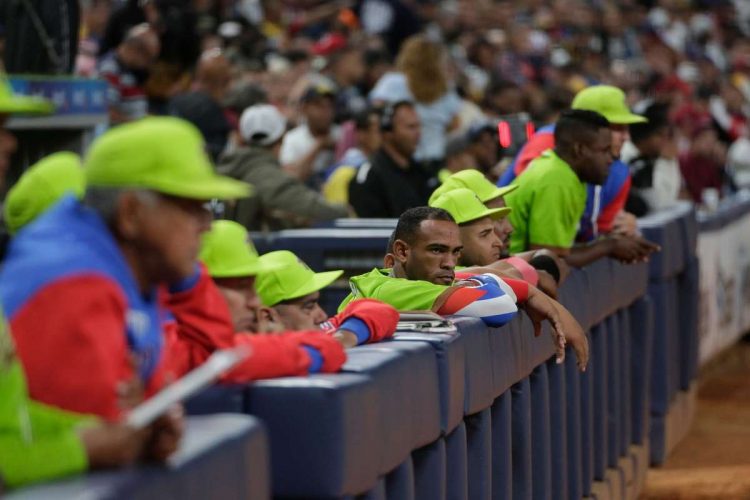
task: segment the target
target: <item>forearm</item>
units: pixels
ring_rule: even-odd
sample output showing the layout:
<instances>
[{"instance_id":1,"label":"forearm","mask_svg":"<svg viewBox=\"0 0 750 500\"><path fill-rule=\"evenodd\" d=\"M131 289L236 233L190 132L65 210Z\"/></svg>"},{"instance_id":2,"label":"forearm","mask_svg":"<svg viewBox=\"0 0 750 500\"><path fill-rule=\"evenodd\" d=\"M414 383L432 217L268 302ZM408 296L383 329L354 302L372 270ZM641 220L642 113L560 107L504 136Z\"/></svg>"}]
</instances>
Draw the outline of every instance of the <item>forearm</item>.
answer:
<instances>
[{"instance_id":1,"label":"forearm","mask_svg":"<svg viewBox=\"0 0 750 500\"><path fill-rule=\"evenodd\" d=\"M593 262L609 255L611 251L611 245L609 241L605 239L601 240L598 240L592 243L573 247L569 255L565 256L564 260L571 266L580 268L593 263Z\"/></svg>"}]
</instances>

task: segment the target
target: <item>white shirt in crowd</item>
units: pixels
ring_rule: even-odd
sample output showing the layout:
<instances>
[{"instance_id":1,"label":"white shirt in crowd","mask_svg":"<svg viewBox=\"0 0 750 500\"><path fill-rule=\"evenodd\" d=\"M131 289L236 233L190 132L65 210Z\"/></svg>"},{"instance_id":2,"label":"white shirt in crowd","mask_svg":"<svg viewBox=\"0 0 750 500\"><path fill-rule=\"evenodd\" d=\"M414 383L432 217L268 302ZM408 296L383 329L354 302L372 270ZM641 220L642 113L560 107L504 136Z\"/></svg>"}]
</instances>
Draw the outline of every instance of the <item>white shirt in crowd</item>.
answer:
<instances>
[{"instance_id":1,"label":"white shirt in crowd","mask_svg":"<svg viewBox=\"0 0 750 500\"><path fill-rule=\"evenodd\" d=\"M306 155L315 147L316 139L311 133L306 123L302 124L291 130L286 133L282 141L280 152L280 164L285 165L298 161ZM320 173L335 163L334 150L321 150L315 158L313 165L313 173ZM331 128L331 136L337 143L340 138L341 131L339 126L335 125Z\"/></svg>"}]
</instances>

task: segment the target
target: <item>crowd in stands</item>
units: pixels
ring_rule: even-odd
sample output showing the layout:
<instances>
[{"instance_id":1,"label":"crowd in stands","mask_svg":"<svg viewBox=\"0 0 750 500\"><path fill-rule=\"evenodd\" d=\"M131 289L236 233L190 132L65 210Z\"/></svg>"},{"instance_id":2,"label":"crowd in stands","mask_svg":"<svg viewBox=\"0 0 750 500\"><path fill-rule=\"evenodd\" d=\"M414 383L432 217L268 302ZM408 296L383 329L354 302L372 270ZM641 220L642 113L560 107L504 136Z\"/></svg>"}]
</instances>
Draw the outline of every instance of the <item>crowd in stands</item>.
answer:
<instances>
[{"instance_id":1,"label":"crowd in stands","mask_svg":"<svg viewBox=\"0 0 750 500\"><path fill-rule=\"evenodd\" d=\"M638 233L637 218L689 198L698 203L743 187L750 162L750 10L743 0L623 0L618 2L481 0L238 1L90 0L82 2L77 75L106 79L109 127L82 156L59 151L34 164L8 192L3 208L4 224L12 236L0 273L0 482L12 487L95 468L125 465L140 459L166 460L178 447L183 425L179 407L142 431L120 423L133 406L204 362L215 350L250 345L253 354L223 377L223 382L245 383L262 378L338 371L346 360L346 350L393 336L401 311L476 317L491 327L503 326L523 310L538 331L549 321L560 362L570 344L582 371L587 367L588 343L579 322L555 299L568 271L607 256L632 265L661 250ZM258 256L248 232L313 226L342 217L398 218L380 268L350 279L351 293L330 318L319 305L320 292L342 276L342 271L315 272L285 249ZM0 170L6 171L17 144L4 123L13 114L49 111L39 99L15 96L3 79L0 91Z\"/></svg>"}]
</instances>

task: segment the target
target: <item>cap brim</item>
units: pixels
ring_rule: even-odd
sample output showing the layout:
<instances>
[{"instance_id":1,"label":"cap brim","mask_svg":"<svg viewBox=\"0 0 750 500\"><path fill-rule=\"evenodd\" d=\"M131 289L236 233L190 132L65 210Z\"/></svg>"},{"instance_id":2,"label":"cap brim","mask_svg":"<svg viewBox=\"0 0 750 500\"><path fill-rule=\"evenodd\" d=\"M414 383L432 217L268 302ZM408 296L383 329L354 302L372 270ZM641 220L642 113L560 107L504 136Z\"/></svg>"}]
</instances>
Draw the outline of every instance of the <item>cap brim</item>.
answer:
<instances>
[{"instance_id":1,"label":"cap brim","mask_svg":"<svg viewBox=\"0 0 750 500\"><path fill-rule=\"evenodd\" d=\"M517 184L512 184L504 187L496 188L488 198L480 200L484 203L504 196L517 189L520 186Z\"/></svg>"},{"instance_id":2,"label":"cap brim","mask_svg":"<svg viewBox=\"0 0 750 500\"><path fill-rule=\"evenodd\" d=\"M283 298L282 300L289 300L299 298L321 290L327 287L342 275L344 271L342 270L336 270L327 272L315 273L312 280L311 280L295 291L288 297Z\"/></svg>"},{"instance_id":3,"label":"cap brim","mask_svg":"<svg viewBox=\"0 0 750 500\"><path fill-rule=\"evenodd\" d=\"M604 117L612 124L626 124L626 125L638 123L644 123L648 122L648 118L635 114L630 113L626 114L622 114L606 116Z\"/></svg>"},{"instance_id":4,"label":"cap brim","mask_svg":"<svg viewBox=\"0 0 750 500\"><path fill-rule=\"evenodd\" d=\"M0 99L0 114L49 114L53 112L55 108L54 104L50 101L42 98L35 97L14 95L13 97Z\"/></svg>"},{"instance_id":5,"label":"cap brim","mask_svg":"<svg viewBox=\"0 0 750 500\"><path fill-rule=\"evenodd\" d=\"M489 216L491 219L496 220L500 219L506 216L512 212L512 208L508 207L499 207L501 208L488 209L482 216Z\"/></svg>"},{"instance_id":6,"label":"cap brim","mask_svg":"<svg viewBox=\"0 0 750 500\"><path fill-rule=\"evenodd\" d=\"M223 176L214 176L199 182L192 181L188 183L184 182L167 182L161 181L156 185L150 186L151 189L162 193L184 198L203 200L217 199L222 200L245 198L251 196L253 192L253 188L250 184L227 177Z\"/></svg>"}]
</instances>

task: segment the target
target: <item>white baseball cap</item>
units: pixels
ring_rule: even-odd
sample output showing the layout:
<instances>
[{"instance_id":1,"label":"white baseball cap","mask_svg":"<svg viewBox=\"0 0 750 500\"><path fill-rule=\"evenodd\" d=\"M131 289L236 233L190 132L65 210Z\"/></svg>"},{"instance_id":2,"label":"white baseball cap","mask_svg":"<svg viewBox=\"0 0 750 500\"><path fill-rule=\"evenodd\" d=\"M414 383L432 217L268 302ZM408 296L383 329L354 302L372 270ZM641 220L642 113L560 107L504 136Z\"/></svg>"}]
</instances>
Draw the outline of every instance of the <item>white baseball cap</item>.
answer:
<instances>
[{"instance_id":1,"label":"white baseball cap","mask_svg":"<svg viewBox=\"0 0 750 500\"><path fill-rule=\"evenodd\" d=\"M265 146L273 144L283 135L286 130L287 122L286 118L281 114L275 106L268 104L258 104L247 108L242 113L239 124L239 130L243 140L250 144Z\"/></svg>"}]
</instances>

